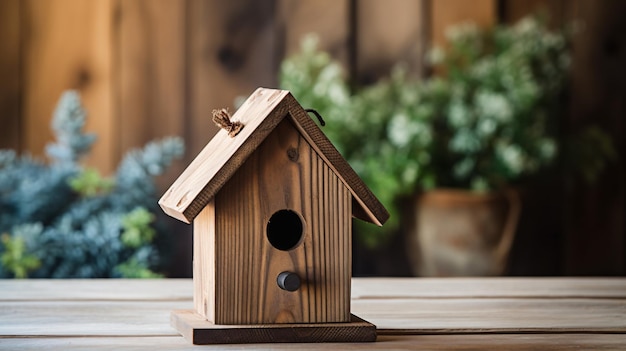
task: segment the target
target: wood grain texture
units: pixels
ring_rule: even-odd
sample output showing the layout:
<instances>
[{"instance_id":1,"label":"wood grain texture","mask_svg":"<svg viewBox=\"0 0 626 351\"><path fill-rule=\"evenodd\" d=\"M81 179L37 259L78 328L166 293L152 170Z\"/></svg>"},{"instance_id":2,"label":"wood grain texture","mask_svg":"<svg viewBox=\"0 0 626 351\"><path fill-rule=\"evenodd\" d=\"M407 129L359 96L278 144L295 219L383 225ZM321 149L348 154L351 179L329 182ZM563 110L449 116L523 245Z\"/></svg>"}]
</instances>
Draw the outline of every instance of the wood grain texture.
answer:
<instances>
[{"instance_id":1,"label":"wood grain texture","mask_svg":"<svg viewBox=\"0 0 626 351\"><path fill-rule=\"evenodd\" d=\"M154 138L169 135L182 135L186 118L185 103L185 16L185 1L120 0L119 46L117 49L119 57L118 77L119 91L119 117L122 122L119 138L122 150L139 147Z\"/></svg>"},{"instance_id":2,"label":"wood grain texture","mask_svg":"<svg viewBox=\"0 0 626 351\"><path fill-rule=\"evenodd\" d=\"M149 301L192 301L193 286L190 279L147 279L127 280L105 279L60 279L56 280L34 279L15 280L5 279L0 279L0 301L4 302L37 301L94 301L98 300L115 301L132 301L136 300ZM64 289L58 289L59 284Z\"/></svg>"},{"instance_id":3,"label":"wood grain texture","mask_svg":"<svg viewBox=\"0 0 626 351\"><path fill-rule=\"evenodd\" d=\"M410 75L419 77L423 75L424 60L429 40L425 40L429 31L427 27L429 22L423 21L425 7L423 1L392 0L383 2L375 0L359 0L356 7L357 15L357 26L355 34L357 38L356 48L357 52L356 72L359 84L370 84L388 75L394 66L402 64Z\"/></svg>"},{"instance_id":4,"label":"wood grain texture","mask_svg":"<svg viewBox=\"0 0 626 351\"><path fill-rule=\"evenodd\" d=\"M202 149L218 130L211 121L212 109L227 108L234 112L237 98L249 96L258 86L277 86L277 57L275 49L279 40L275 32L276 5L274 0L260 0L251 2L247 0L214 1L198 0L187 0L186 40L187 44L186 74L187 100L189 116L186 126L187 159L191 161Z\"/></svg>"},{"instance_id":5,"label":"wood grain texture","mask_svg":"<svg viewBox=\"0 0 626 351\"><path fill-rule=\"evenodd\" d=\"M626 36L619 34L626 32L626 23L621 16L626 10L626 3L621 1L609 1L598 3L578 1L567 3L574 20L586 25L574 38L572 60L574 69L571 76L571 95L568 120L564 124L573 137L588 127L600 126L614 142L616 155L593 185L589 186L581 179L573 186L566 189L563 201L566 221L564 228L567 234L564 245L565 274L584 275L626 275L626 187L624 183L626 175L626 125L623 120L626 115L626 101L623 96L626 89L626 71L625 60Z\"/></svg>"},{"instance_id":6,"label":"wood grain texture","mask_svg":"<svg viewBox=\"0 0 626 351\"><path fill-rule=\"evenodd\" d=\"M622 350L626 342L624 300L626 280L622 278L449 278L442 279L399 278L355 278L353 282L354 291L353 312L378 326L380 333L375 344L282 344L246 345L245 349L275 350L290 349L317 350L321 347L340 350L383 349L412 350L567 350L574 349L597 350ZM192 280L103 280L0 280L0 348L32 350L48 349L85 350L135 349L140 350L191 350L196 348L181 337L169 324L171 310L192 308ZM241 350L243 346L220 344L219 349Z\"/></svg>"},{"instance_id":7,"label":"wood grain texture","mask_svg":"<svg viewBox=\"0 0 626 351\"><path fill-rule=\"evenodd\" d=\"M171 216L189 224L237 169L287 113L285 106L280 106L281 98L287 95L286 91L274 95L270 90L258 88L244 103L232 117L232 120L242 122L245 126L235 138L230 138L225 131L220 130L216 135L203 149L177 179L159 201L161 208Z\"/></svg>"},{"instance_id":8,"label":"wood grain texture","mask_svg":"<svg viewBox=\"0 0 626 351\"><path fill-rule=\"evenodd\" d=\"M626 342L626 335L618 334L512 334L496 335L485 334L481 335L428 335L412 336L384 335L378 336L376 343L329 343L321 345L316 343L302 344L282 343L278 344L236 345L204 345L202 350L254 350L265 351L284 350L317 351L323 348L331 350L381 350L432 351L436 350L457 351L500 351L504 350L531 351L595 350L614 351L623 351L623 346ZM29 350L38 351L43 349L64 350L109 350L113 349L146 350L197 351L199 347L178 336L134 336L102 337L94 336L88 337L20 338L2 339L2 346L8 350Z\"/></svg>"},{"instance_id":9,"label":"wood grain texture","mask_svg":"<svg viewBox=\"0 0 626 351\"><path fill-rule=\"evenodd\" d=\"M417 279L397 278L353 278L351 294L353 300L366 299L426 299L475 298L479 299L500 298L554 299L577 298L600 299L626 299L626 280L618 277L609 278L603 277L587 278L565 277L500 277L496 278L421 278ZM119 280L113 279L64 280L51 280L39 279L17 280L1 279L0 284L0 301L8 302L31 301L61 301L65 300L78 301L105 300L183 300L192 301L193 285L191 279L164 279Z\"/></svg>"},{"instance_id":10,"label":"wood grain texture","mask_svg":"<svg viewBox=\"0 0 626 351\"><path fill-rule=\"evenodd\" d=\"M176 331L169 326L169 313L174 309L182 309L191 307L191 300L178 301L174 300L143 301L139 297L125 301L101 299L85 301L40 301L0 302L0 345L5 337L26 336L32 337L41 336L55 336L78 335L91 336L95 335L106 336L128 336L149 335L153 336L176 335ZM115 290L115 285L105 284L100 286L110 290Z\"/></svg>"},{"instance_id":11,"label":"wood grain texture","mask_svg":"<svg viewBox=\"0 0 626 351\"><path fill-rule=\"evenodd\" d=\"M21 41L22 37L21 28L21 17L22 13L20 0L7 0L5 1L0 1L0 79L2 83L0 85L0 126L0 149L20 149L21 127L20 108L21 86L20 78L21 58Z\"/></svg>"},{"instance_id":12,"label":"wood grain texture","mask_svg":"<svg viewBox=\"0 0 626 351\"><path fill-rule=\"evenodd\" d=\"M624 300L583 298L570 299L508 298L475 299L469 298L437 299L387 299L382 295L371 298L353 301L352 313L376 325L381 334L393 335L458 334L536 333L569 334L583 333L587 334L626 333L626 314ZM0 336L127 335L172 335L176 332L168 327L169 313L173 310L192 308L191 289L187 300L173 300L165 299L146 301L136 298L124 301L104 299L73 301L66 300L30 301L0 301ZM115 290L115 284L99 284L100 289ZM57 289L61 289L64 284L56 284Z\"/></svg>"},{"instance_id":13,"label":"wood grain texture","mask_svg":"<svg viewBox=\"0 0 626 351\"><path fill-rule=\"evenodd\" d=\"M313 323L320 322L348 322L350 317L349 287L351 274L349 257L351 237L350 193L300 134L289 119L284 119L235 173L215 197L215 255L215 324ZM290 251L277 250L266 238L266 228L272 214L285 209L295 211L303 219L303 241ZM277 276L284 271L294 272L302 279L302 286L295 293L280 289L276 283ZM194 221L194 228L198 220L198 216Z\"/></svg>"},{"instance_id":14,"label":"wood grain texture","mask_svg":"<svg viewBox=\"0 0 626 351\"><path fill-rule=\"evenodd\" d=\"M212 200L201 212L193 226L193 278L194 288L193 292L194 306L196 312L207 320L211 321L215 321L215 294L218 287L216 279L216 253L217 247L215 243L216 238L215 223L215 206Z\"/></svg>"},{"instance_id":15,"label":"wood grain texture","mask_svg":"<svg viewBox=\"0 0 626 351\"><path fill-rule=\"evenodd\" d=\"M501 298L556 299L574 298L609 299L626 299L626 280L619 278L598 278L544 277L523 278L519 277L500 277L496 279L479 279L479 285L476 278L421 278L417 279L395 278L363 278L353 279L352 290L352 300L367 299L374 299L382 297L386 299L429 299L474 298L478 299Z\"/></svg>"},{"instance_id":16,"label":"wood grain texture","mask_svg":"<svg viewBox=\"0 0 626 351\"><path fill-rule=\"evenodd\" d=\"M347 66L349 62L349 42L351 34L349 20L350 0L328 0L306 1L276 0L277 38L283 38L283 42L277 42L280 56L285 57L292 55L300 51L301 41L308 34L315 34L319 40L319 48L331 54L334 59Z\"/></svg>"},{"instance_id":17,"label":"wood grain texture","mask_svg":"<svg viewBox=\"0 0 626 351\"><path fill-rule=\"evenodd\" d=\"M375 326L355 316L351 316L350 322L342 323L288 324L240 325L217 325L205 320L199 315L190 310L178 310L171 313L171 325L176 329L190 342L197 345L218 344L244 344L277 343L348 343L373 342L377 340L376 330Z\"/></svg>"},{"instance_id":18,"label":"wood grain texture","mask_svg":"<svg viewBox=\"0 0 626 351\"><path fill-rule=\"evenodd\" d=\"M119 121L116 131L116 159L121 159L128 150L141 147L150 141L168 136L176 136L185 137L185 126L188 119L187 92L187 25L187 5L185 0L119 0L116 22L116 45L112 53L116 59L115 82L114 90L116 101L115 112ZM183 165L175 162L169 171L162 177L156 179L158 188L166 188L182 170Z\"/></svg>"},{"instance_id":19,"label":"wood grain texture","mask_svg":"<svg viewBox=\"0 0 626 351\"><path fill-rule=\"evenodd\" d=\"M386 221L389 215L386 210L331 143L288 91L260 88L250 96L233 116L231 120L243 122L244 127L236 137L230 138L223 129L214 137L171 186L159 201L160 206L167 214L189 224L201 210L215 195L247 158L286 116L290 116L301 133L317 153L326 162L352 193L357 206L353 206L353 216L380 225Z\"/></svg>"},{"instance_id":20,"label":"wood grain texture","mask_svg":"<svg viewBox=\"0 0 626 351\"><path fill-rule=\"evenodd\" d=\"M45 145L53 139L49 127L53 111L62 92L67 89L75 89L80 92L84 105L89 114L86 131L98 133L98 140L86 161L88 165L95 166L106 174L114 169L116 159L113 150L116 146L114 139L117 135L112 86L113 68L113 56L112 52L114 0L83 1L79 0L62 0L46 1L28 0L21 2L23 39L22 44L22 88L23 147L36 155L42 155Z\"/></svg>"},{"instance_id":21,"label":"wood grain texture","mask_svg":"<svg viewBox=\"0 0 626 351\"><path fill-rule=\"evenodd\" d=\"M353 195L353 216L362 220L381 226L387 221L390 215L376 197L337 150L330 141L308 115L291 94L284 98L292 108L289 111L290 115L296 123L296 125L304 137L308 140L310 144L340 178Z\"/></svg>"},{"instance_id":22,"label":"wood grain texture","mask_svg":"<svg viewBox=\"0 0 626 351\"><path fill-rule=\"evenodd\" d=\"M564 0L508 0L501 4L502 9L503 20L509 23L514 23L524 17L533 14L541 13L549 16L548 19L552 24L561 25L565 23L572 14L572 10L577 7L576 3L580 4L580 1L576 2Z\"/></svg>"},{"instance_id":23,"label":"wood grain texture","mask_svg":"<svg viewBox=\"0 0 626 351\"><path fill-rule=\"evenodd\" d=\"M456 298L454 299L403 299L383 300L366 299L353 301L352 308L353 313L377 325L380 333L393 334L403 333L412 334L498 333L626 333L626 304L623 299L617 300L602 300L578 298L572 299L544 299L504 298L484 299Z\"/></svg>"},{"instance_id":24,"label":"wood grain texture","mask_svg":"<svg viewBox=\"0 0 626 351\"><path fill-rule=\"evenodd\" d=\"M445 47L447 41L446 36L446 32L450 26L459 25L470 22L476 24L480 29L495 24L497 19L497 13L496 8L497 4L497 0L476 0L472 1L454 0L435 0L431 2L431 26L432 44L441 47Z\"/></svg>"}]
</instances>

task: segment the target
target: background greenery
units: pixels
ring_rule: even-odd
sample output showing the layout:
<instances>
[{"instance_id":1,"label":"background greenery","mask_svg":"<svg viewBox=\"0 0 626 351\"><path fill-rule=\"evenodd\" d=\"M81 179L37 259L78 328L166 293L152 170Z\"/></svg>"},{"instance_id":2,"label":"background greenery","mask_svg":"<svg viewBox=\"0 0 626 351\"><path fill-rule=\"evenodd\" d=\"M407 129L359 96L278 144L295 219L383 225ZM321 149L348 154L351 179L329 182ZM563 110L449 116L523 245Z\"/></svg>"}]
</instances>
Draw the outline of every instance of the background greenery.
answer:
<instances>
[{"instance_id":1,"label":"background greenery","mask_svg":"<svg viewBox=\"0 0 626 351\"><path fill-rule=\"evenodd\" d=\"M46 163L26 155L19 157L13 150L0 150L0 230L1 235L0 254L0 277L28 277L79 278L114 277L160 277L153 269L162 269L163 257L157 249L158 243L168 239L161 233L160 239L157 233L154 212L157 206L153 178L163 173L171 162L183 154L183 142L177 138L168 138L147 144L143 149L130 151L121 162L113 178L102 177L96 170L82 167L79 162L89 151L96 139L96 135L84 133L86 113L76 92L68 91L62 95L52 119L52 128L57 140L45 149L50 162Z\"/></svg>"},{"instance_id":2,"label":"background greenery","mask_svg":"<svg viewBox=\"0 0 626 351\"><path fill-rule=\"evenodd\" d=\"M434 75L422 80L409 78L400 64L387 77L374 85L350 89L343 68L326 53L318 50L316 37L310 35L302 43L301 52L285 60L281 67L281 86L291 91L303 105L317 109L328 122L323 130L391 213L391 219L382 229L360 226L357 231L362 241L371 246L377 245L383 234L396 231L400 224L400 198L439 187L464 189L481 192L526 184L534 178L552 172L557 165L567 165L590 179L603 169L605 161L614 155L610 140L597 128L590 128L568 140L561 134L558 123L567 106L567 82L571 59L569 41L573 29L551 31L539 17L529 16L510 26L500 25L482 31L470 23L450 28L447 33L448 44L445 49L437 48L429 54Z\"/></svg>"}]
</instances>

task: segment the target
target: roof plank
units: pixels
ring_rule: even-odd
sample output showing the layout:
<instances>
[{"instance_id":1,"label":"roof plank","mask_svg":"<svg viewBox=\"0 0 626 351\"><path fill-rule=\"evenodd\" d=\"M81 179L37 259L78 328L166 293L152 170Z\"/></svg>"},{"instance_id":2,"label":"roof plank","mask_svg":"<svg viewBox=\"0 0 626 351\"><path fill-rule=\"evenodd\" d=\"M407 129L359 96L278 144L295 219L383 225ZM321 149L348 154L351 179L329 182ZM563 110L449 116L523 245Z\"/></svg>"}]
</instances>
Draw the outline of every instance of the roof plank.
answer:
<instances>
[{"instance_id":1,"label":"roof plank","mask_svg":"<svg viewBox=\"0 0 626 351\"><path fill-rule=\"evenodd\" d=\"M288 91L262 88L258 88L232 117L232 121L239 121L245 125L240 133L231 138L223 129L212 139L159 200L159 204L167 214L189 224L208 203L235 172L284 118L289 116L300 132L316 151L335 172L352 194L357 205L353 210L353 216L380 226L388 219L389 215L384 207L349 165L319 128L309 117L304 109Z\"/></svg>"}]
</instances>

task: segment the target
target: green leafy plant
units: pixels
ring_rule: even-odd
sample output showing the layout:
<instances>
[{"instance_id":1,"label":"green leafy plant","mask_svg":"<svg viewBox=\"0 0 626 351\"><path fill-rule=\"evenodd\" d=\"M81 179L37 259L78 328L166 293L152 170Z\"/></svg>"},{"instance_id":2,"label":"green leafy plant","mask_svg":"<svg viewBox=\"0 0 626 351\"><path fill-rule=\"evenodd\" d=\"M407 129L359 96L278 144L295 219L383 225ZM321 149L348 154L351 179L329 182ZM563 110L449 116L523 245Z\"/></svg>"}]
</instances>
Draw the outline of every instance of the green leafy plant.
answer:
<instances>
[{"instance_id":1,"label":"green leafy plant","mask_svg":"<svg viewBox=\"0 0 626 351\"><path fill-rule=\"evenodd\" d=\"M28 272L37 269L41 265L41 261L34 255L26 253L26 245L24 240L19 237L12 237L8 234L4 233L0 238L0 242L5 246L5 251L0 256L0 263L17 278L27 278Z\"/></svg>"},{"instance_id":2,"label":"green leafy plant","mask_svg":"<svg viewBox=\"0 0 626 351\"><path fill-rule=\"evenodd\" d=\"M82 196L86 197L95 196L99 194L105 194L110 192L113 188L115 184L113 179L102 177L96 169L88 168L83 170L76 176L70 179L69 180L69 184L72 189L73 190Z\"/></svg>"},{"instance_id":3,"label":"green leafy plant","mask_svg":"<svg viewBox=\"0 0 626 351\"><path fill-rule=\"evenodd\" d=\"M0 233L4 233L0 247L0 277L43 277L66 278L119 277L158 277L152 270L158 268L160 254L155 242L159 235L153 212L157 210L154 177L163 173L171 162L183 154L184 147L181 138L167 138L147 144L144 148L127 152L112 178L101 176L96 170L82 167L79 162L95 141L95 135L82 132L87 118L77 92L69 91L63 94L53 116L52 127L57 140L46 147L49 164L26 155L21 157L11 150L0 150Z\"/></svg>"},{"instance_id":4,"label":"green leafy plant","mask_svg":"<svg viewBox=\"0 0 626 351\"><path fill-rule=\"evenodd\" d=\"M154 221L155 216L144 208L143 207L139 207L125 215L122 219L122 223L123 231L121 235L121 239L123 244L129 247L134 248L140 247L144 243L152 241L156 233L150 224Z\"/></svg>"},{"instance_id":5,"label":"green leafy plant","mask_svg":"<svg viewBox=\"0 0 626 351\"><path fill-rule=\"evenodd\" d=\"M551 32L538 17L528 17L511 26L499 25L484 31L469 23L449 29L447 50L434 49L429 56L436 74L424 80L409 79L401 64L394 68L389 77L371 86L361 87L351 93L343 70L328 54L317 50L315 37L305 37L300 53L286 59L281 66L280 84L291 92L303 105L316 109L328 120L324 131L356 171L391 212L390 222L381 229L360 226L358 232L365 244L375 245L381 238L380 234L394 231L399 227L400 209L398 199L420 191L443 187L488 191L521 184L552 168L566 148L559 133L558 122L564 111L568 73L570 68L569 31ZM573 168L587 172L590 179L600 171L611 154L611 144L605 134L597 129L584 139L585 147L598 157L592 159L574 157L579 163L572 163Z\"/></svg>"}]
</instances>

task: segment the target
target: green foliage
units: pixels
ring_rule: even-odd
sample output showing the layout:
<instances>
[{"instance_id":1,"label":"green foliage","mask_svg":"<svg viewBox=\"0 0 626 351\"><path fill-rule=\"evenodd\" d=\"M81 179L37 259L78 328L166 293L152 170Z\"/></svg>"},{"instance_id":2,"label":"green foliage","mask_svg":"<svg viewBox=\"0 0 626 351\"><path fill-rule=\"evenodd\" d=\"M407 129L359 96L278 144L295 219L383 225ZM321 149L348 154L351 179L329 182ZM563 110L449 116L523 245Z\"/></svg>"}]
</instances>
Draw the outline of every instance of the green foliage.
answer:
<instances>
[{"instance_id":1,"label":"green foliage","mask_svg":"<svg viewBox=\"0 0 626 351\"><path fill-rule=\"evenodd\" d=\"M13 274L15 278L27 278L28 272L36 269L41 265L41 261L34 255L26 253L26 243L21 237L12 237L8 234L4 233L0 238L0 242L4 245L5 249L0 256L0 262L5 268L7 270Z\"/></svg>"},{"instance_id":2,"label":"green foliage","mask_svg":"<svg viewBox=\"0 0 626 351\"><path fill-rule=\"evenodd\" d=\"M142 262L135 258L132 258L128 261L123 263L116 266L116 269L119 273L121 277L128 278L137 278L148 279L161 278L164 276L162 274L156 273L151 270Z\"/></svg>"},{"instance_id":3,"label":"green foliage","mask_svg":"<svg viewBox=\"0 0 626 351\"><path fill-rule=\"evenodd\" d=\"M56 163L74 166L79 159L89 151L96 138L95 134L88 134L83 132L87 116L86 112L82 106L79 94L75 91L66 91L62 96L54 112L51 126L57 139L56 143L50 144L46 147L46 151L51 160Z\"/></svg>"},{"instance_id":4,"label":"green foliage","mask_svg":"<svg viewBox=\"0 0 626 351\"><path fill-rule=\"evenodd\" d=\"M336 126L332 128L327 128L323 131L341 152L343 148L342 141L352 141L342 135L340 125L349 114L349 110L351 103L351 98L342 67L330 57L328 53L317 50L317 37L311 35L304 38L301 44L301 52L282 62L281 69L281 86L290 91L306 107L314 108L323 116L325 120L330 121Z\"/></svg>"},{"instance_id":5,"label":"green foliage","mask_svg":"<svg viewBox=\"0 0 626 351\"><path fill-rule=\"evenodd\" d=\"M154 221L155 216L144 208L143 207L139 207L125 215L122 219L122 223L123 231L121 237L122 243L128 247L135 248L139 247L146 243L151 243L156 233L150 224Z\"/></svg>"},{"instance_id":6,"label":"green foliage","mask_svg":"<svg viewBox=\"0 0 626 351\"><path fill-rule=\"evenodd\" d=\"M360 226L358 232L364 242L375 246L383 232L393 232L398 228L400 215L399 198L439 186L486 191L523 183L553 167L562 151L558 123L565 105L567 77L570 65L569 31L551 32L537 17L526 17L513 26L497 26L485 31L469 24L452 28L447 32L448 50L434 49L429 56L437 75L421 81L408 78L401 65L394 68L389 77L371 86L361 87L350 95L343 70L328 54L317 50L315 37L311 36L303 40L301 52L285 60L281 67L280 83L283 88L290 90L304 106L317 109L327 121L324 132L392 214L390 220L382 229ZM610 155L612 146L605 134L598 130L585 146L593 155L598 146L605 151L599 155ZM577 159L589 163L575 165L580 169L591 170L594 176L604 167L605 157Z\"/></svg>"},{"instance_id":7,"label":"green foliage","mask_svg":"<svg viewBox=\"0 0 626 351\"><path fill-rule=\"evenodd\" d=\"M184 147L180 138L170 138L148 143L143 149L133 150L125 155L113 178L102 177L97 171L83 168L78 162L90 149L96 136L83 133L86 115L77 92L63 93L51 122L57 140L46 148L49 164L27 156L18 157L13 150L0 150L0 232L8 234L0 246L0 254L3 258L0 267L0 277L21 276L63 278L83 278L133 276L148 276L151 269L157 267L160 253L156 250L155 239L159 236L152 212L156 210L155 177L163 173L171 162L182 155Z\"/></svg>"},{"instance_id":8,"label":"green foliage","mask_svg":"<svg viewBox=\"0 0 626 351\"><path fill-rule=\"evenodd\" d=\"M96 169L88 168L83 170L76 176L69 179L69 184L72 189L83 197L91 197L96 195L109 193L114 188L114 180L109 178L103 178Z\"/></svg>"}]
</instances>

